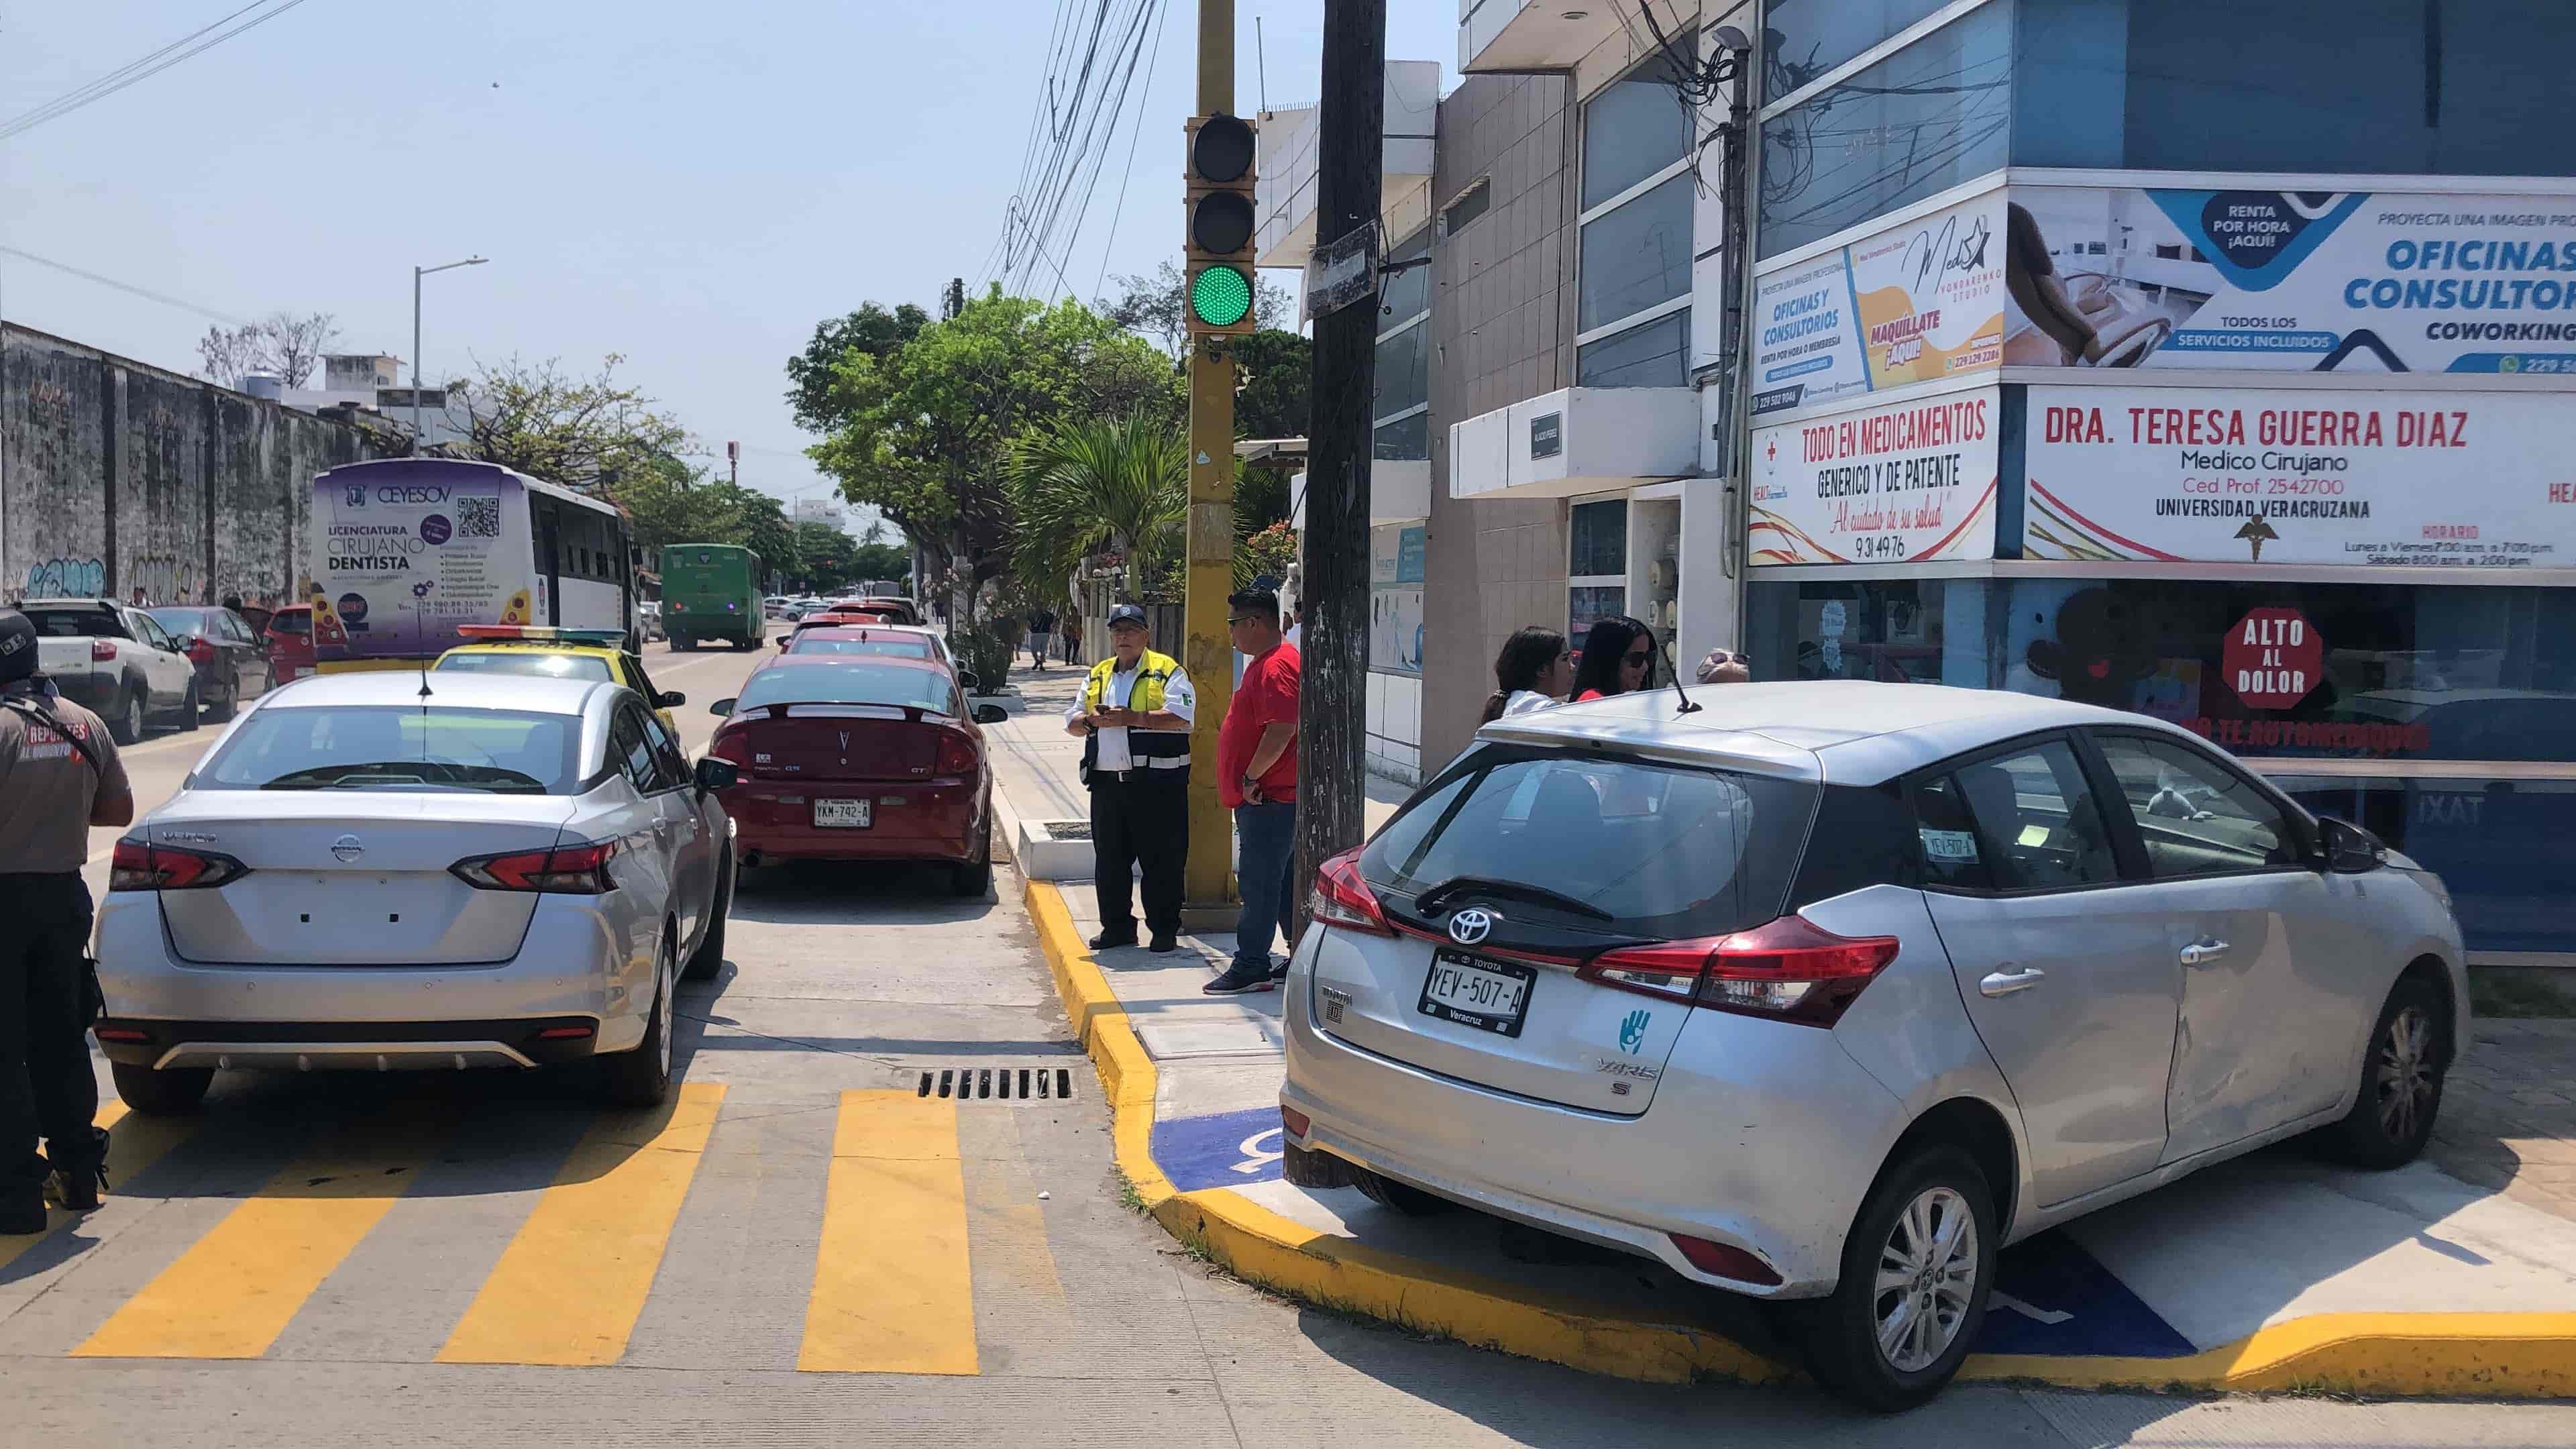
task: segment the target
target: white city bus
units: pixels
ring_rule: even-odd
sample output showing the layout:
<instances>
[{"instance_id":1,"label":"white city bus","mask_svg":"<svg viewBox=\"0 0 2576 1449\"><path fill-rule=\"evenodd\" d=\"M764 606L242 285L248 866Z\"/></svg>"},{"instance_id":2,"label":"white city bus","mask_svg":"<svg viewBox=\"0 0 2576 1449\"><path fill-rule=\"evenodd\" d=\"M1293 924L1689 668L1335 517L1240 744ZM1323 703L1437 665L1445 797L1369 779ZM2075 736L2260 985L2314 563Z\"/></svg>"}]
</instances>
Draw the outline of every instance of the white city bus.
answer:
<instances>
[{"instance_id":1,"label":"white city bus","mask_svg":"<svg viewBox=\"0 0 2576 1449\"><path fill-rule=\"evenodd\" d=\"M323 672L399 665L430 658L464 641L459 626L505 624L634 630L634 584L627 519L610 504L494 464L434 458L405 458L343 465L316 476L312 500L309 596L316 661Z\"/></svg>"}]
</instances>

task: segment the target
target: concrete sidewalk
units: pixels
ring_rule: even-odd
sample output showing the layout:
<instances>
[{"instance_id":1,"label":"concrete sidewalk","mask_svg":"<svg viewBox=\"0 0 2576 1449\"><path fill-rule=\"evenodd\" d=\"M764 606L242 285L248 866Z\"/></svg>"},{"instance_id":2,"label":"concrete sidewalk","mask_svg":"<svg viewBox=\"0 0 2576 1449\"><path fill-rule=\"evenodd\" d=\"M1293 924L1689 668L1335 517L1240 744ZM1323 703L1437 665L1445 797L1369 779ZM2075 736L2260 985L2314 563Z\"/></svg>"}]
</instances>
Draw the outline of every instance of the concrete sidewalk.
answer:
<instances>
[{"instance_id":1,"label":"concrete sidewalk","mask_svg":"<svg viewBox=\"0 0 2576 1449\"><path fill-rule=\"evenodd\" d=\"M2462 1181L2427 1161L2388 1175L2341 1171L2288 1146L2256 1154L2019 1244L2003 1256L1995 1304L1964 1375L2092 1386L2319 1387L2382 1394L2576 1395L2576 1223L2554 1213L2548 1194ZM1082 947L1098 923L1088 887L1029 884L1031 912L1074 1021L1119 1106L1120 1162L1158 1217L1248 1279L1470 1342L1629 1378L1773 1380L1791 1373L1750 1304L1689 1282L1663 1268L1472 1213L1409 1220L1350 1190L1310 1191L1282 1182L1276 1095L1283 1071L1279 993L1210 998L1199 990L1233 952L1231 935L1188 935L1176 956ZM1068 818L1079 746L1056 722L1075 685L1021 677L1031 714L998 727L1003 788L1051 818ZM2437 1157L2530 1175L2568 1145L2495 1104L2542 1112L2467 1069ZM2508 1022L2480 1035L2548 1051L2561 1037Z\"/></svg>"}]
</instances>

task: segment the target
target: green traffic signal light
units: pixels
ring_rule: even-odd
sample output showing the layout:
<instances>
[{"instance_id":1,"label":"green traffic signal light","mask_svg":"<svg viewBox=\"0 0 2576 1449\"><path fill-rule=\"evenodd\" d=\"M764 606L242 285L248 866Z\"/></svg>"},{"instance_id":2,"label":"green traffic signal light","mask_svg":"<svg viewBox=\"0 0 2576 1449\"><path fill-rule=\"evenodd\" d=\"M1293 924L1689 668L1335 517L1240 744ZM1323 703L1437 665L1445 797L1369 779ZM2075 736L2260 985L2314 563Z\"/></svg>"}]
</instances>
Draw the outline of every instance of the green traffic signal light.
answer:
<instances>
[{"instance_id":1,"label":"green traffic signal light","mask_svg":"<svg viewBox=\"0 0 2576 1449\"><path fill-rule=\"evenodd\" d=\"M1249 277L1241 269L1227 265L1211 265L1197 274L1190 286L1190 305L1193 316L1202 324L1214 327L1228 327L1240 322L1252 308L1253 288Z\"/></svg>"}]
</instances>

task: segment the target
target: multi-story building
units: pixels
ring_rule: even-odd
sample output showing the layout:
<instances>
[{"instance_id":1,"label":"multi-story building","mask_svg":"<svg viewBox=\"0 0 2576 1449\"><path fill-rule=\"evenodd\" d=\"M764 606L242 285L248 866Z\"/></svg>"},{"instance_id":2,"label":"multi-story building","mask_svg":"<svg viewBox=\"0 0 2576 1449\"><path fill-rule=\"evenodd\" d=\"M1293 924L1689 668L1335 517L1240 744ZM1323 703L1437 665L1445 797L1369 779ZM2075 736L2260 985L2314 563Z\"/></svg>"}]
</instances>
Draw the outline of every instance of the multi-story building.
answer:
<instances>
[{"instance_id":1,"label":"multi-story building","mask_svg":"<svg viewBox=\"0 0 2576 1449\"><path fill-rule=\"evenodd\" d=\"M1379 769L1429 774L1467 741L1501 640L1526 622L1570 629L1618 612L1648 621L1682 665L1719 643L1750 651L1757 678L1899 678L2074 697L2187 723L2318 809L2351 817L2447 875L2477 959L2506 965L2576 963L2576 909L2546 885L2576 861L2554 809L2576 797L2576 472L2559 459L2576 407L2576 164L2549 141L2550 89L2576 56L2576 10L2402 0L1722 0L1670 3L1461 0L1459 86L1440 101L1422 226L1388 225L1392 254L1427 248L1431 266L1390 281L1379 361L1380 455L1429 463L1422 517L1386 485L1380 595L1400 624L1372 642L1371 724ZM1710 84L1723 29L1751 42L1741 248L1728 248L1727 86Z\"/></svg>"}]
</instances>

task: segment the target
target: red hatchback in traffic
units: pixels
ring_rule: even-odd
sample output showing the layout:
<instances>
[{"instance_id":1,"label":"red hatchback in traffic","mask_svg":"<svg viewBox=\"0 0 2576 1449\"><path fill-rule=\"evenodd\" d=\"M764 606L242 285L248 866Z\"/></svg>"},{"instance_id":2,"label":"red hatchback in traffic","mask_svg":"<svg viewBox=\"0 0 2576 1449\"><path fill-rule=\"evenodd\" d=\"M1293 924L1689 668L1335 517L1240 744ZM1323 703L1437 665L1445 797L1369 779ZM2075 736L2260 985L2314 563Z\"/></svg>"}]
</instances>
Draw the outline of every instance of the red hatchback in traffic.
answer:
<instances>
[{"instance_id":1,"label":"red hatchback in traffic","mask_svg":"<svg viewBox=\"0 0 2576 1449\"><path fill-rule=\"evenodd\" d=\"M717 701L710 710L726 720L712 739L708 754L735 764L741 777L718 797L736 826L739 863L749 868L791 860L925 862L946 865L956 894L978 897L991 888L991 774L981 725L1006 717L997 706L970 713L954 673L934 660L885 655L786 654L753 673L738 698Z\"/></svg>"}]
</instances>

